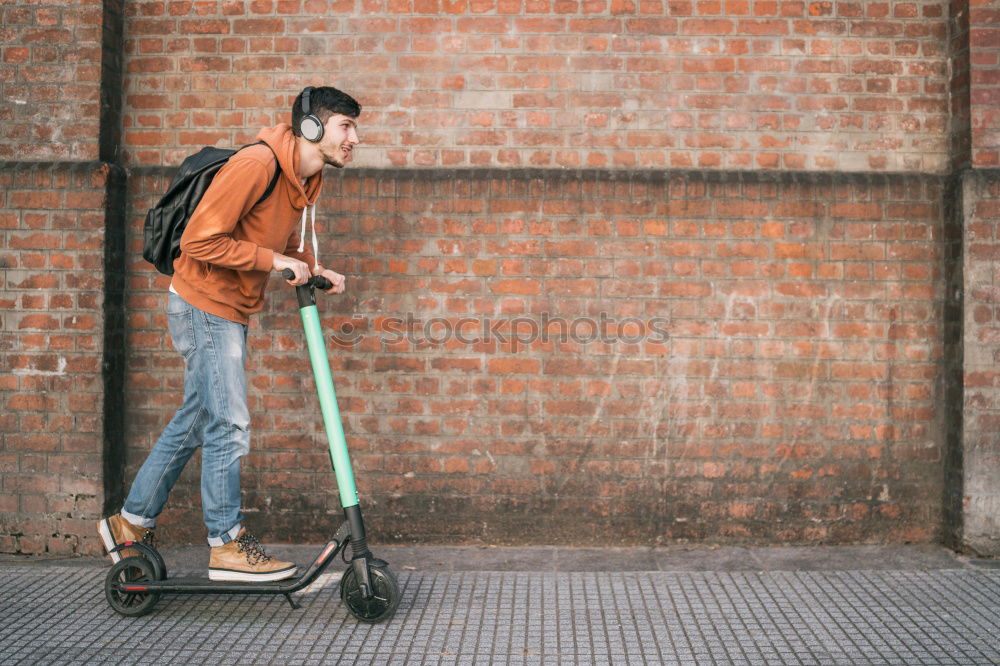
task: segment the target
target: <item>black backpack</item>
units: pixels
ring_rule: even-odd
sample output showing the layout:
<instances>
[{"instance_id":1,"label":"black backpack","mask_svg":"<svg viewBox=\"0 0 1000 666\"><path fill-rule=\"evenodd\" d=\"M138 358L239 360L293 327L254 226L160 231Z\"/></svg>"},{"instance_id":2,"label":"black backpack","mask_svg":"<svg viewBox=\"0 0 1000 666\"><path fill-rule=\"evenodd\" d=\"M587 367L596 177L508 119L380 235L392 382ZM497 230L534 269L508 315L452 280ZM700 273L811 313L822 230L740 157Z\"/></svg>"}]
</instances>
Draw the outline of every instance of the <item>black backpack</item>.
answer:
<instances>
[{"instance_id":1,"label":"black backpack","mask_svg":"<svg viewBox=\"0 0 1000 666\"><path fill-rule=\"evenodd\" d=\"M180 254L180 240L187 223L219 169L239 150L255 143L235 150L206 147L184 159L166 192L157 204L147 212L143 232L143 257L164 275L173 275L173 262ZM254 205L258 205L271 194L281 173L280 163L263 195Z\"/></svg>"}]
</instances>

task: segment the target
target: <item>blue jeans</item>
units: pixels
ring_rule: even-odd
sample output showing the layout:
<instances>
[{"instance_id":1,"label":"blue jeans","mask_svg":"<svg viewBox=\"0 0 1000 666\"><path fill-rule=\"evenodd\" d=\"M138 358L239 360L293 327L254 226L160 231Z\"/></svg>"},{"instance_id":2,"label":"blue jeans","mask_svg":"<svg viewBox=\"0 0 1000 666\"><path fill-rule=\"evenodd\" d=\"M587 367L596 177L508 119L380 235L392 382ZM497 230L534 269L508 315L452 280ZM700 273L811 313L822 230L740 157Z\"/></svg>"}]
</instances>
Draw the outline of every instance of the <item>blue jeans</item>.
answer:
<instances>
[{"instance_id":1,"label":"blue jeans","mask_svg":"<svg viewBox=\"0 0 1000 666\"><path fill-rule=\"evenodd\" d=\"M238 536L243 518L240 508L240 461L249 452L249 416L245 367L247 326L209 314L188 304L176 294L170 292L167 307L169 330L175 349L184 357L184 400L138 472L122 510L122 516L135 525L152 528L183 468L198 447L202 446L201 490L204 522L208 530L208 541L211 546L220 546Z\"/></svg>"}]
</instances>

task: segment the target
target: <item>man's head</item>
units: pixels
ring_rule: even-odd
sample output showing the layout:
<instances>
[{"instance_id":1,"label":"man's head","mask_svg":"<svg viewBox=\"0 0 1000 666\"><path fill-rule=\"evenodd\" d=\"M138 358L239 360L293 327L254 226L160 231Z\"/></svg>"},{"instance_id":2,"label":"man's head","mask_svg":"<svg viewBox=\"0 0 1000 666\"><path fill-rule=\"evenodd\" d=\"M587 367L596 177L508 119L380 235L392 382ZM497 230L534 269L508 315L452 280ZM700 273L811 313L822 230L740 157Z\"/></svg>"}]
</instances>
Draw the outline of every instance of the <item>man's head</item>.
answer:
<instances>
[{"instance_id":1,"label":"man's head","mask_svg":"<svg viewBox=\"0 0 1000 666\"><path fill-rule=\"evenodd\" d=\"M351 159L353 147L359 142L356 131L356 121L361 112L361 105L349 95L335 88L334 87L307 87L297 96L292 109L292 131L301 141L313 146L322 158L324 163L341 169Z\"/></svg>"}]
</instances>

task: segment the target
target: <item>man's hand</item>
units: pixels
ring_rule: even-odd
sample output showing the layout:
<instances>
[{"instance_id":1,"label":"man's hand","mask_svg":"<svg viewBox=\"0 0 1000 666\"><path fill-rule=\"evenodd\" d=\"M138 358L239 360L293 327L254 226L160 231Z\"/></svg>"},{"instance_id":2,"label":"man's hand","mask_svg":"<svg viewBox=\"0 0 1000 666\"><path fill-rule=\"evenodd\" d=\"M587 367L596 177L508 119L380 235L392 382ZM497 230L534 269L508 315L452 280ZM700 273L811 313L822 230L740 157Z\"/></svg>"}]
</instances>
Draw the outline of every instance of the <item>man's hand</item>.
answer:
<instances>
[{"instance_id":1,"label":"man's hand","mask_svg":"<svg viewBox=\"0 0 1000 666\"><path fill-rule=\"evenodd\" d=\"M275 252L273 256L273 262L272 269L280 273L283 269L291 269L295 275L294 280L287 280L288 283L294 286L300 286L306 284L311 276L311 272L308 265L304 262Z\"/></svg>"},{"instance_id":2,"label":"man's hand","mask_svg":"<svg viewBox=\"0 0 1000 666\"><path fill-rule=\"evenodd\" d=\"M329 280L333 285L331 289L325 291L325 293L332 294L344 293L346 286L346 277L329 269L319 266L314 274L322 276Z\"/></svg>"}]
</instances>

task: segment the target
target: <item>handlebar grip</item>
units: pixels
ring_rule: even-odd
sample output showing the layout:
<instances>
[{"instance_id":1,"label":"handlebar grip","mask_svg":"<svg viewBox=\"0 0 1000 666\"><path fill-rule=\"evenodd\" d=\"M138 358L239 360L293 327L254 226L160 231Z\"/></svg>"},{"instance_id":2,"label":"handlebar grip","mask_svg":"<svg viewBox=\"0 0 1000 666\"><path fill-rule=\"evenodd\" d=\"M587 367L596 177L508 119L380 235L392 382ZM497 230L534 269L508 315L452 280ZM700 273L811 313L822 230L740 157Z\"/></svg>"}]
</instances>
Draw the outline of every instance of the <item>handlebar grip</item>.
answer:
<instances>
[{"instance_id":1,"label":"handlebar grip","mask_svg":"<svg viewBox=\"0 0 1000 666\"><path fill-rule=\"evenodd\" d=\"M312 276L306 284L306 286L311 286L324 291L329 290L334 285L328 279L322 276ZM282 277L287 280L293 280L295 276L294 272L290 269L283 269L281 273Z\"/></svg>"}]
</instances>

